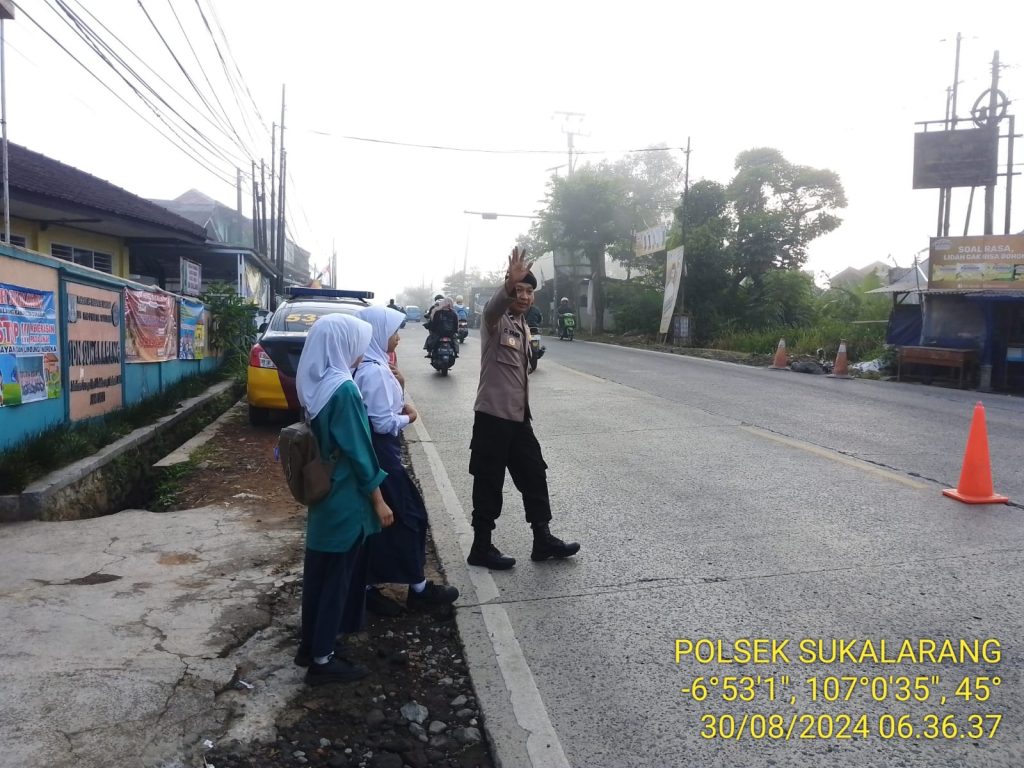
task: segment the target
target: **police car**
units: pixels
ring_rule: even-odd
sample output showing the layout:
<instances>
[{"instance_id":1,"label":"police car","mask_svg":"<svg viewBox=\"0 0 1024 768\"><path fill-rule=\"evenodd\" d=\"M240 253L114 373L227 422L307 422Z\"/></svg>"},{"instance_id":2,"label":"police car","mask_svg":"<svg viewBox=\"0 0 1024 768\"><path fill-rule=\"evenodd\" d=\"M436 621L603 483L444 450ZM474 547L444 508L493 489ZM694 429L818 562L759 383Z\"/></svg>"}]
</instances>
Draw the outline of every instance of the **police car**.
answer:
<instances>
[{"instance_id":1,"label":"police car","mask_svg":"<svg viewBox=\"0 0 1024 768\"><path fill-rule=\"evenodd\" d=\"M310 328L319 317L336 312L354 314L369 306L368 300L374 297L373 292L293 287L288 291L289 295L273 314L265 330L251 349L247 374L247 394L249 421L256 426L268 423L273 412L297 412L302 410L296 395L295 377L298 361Z\"/></svg>"}]
</instances>

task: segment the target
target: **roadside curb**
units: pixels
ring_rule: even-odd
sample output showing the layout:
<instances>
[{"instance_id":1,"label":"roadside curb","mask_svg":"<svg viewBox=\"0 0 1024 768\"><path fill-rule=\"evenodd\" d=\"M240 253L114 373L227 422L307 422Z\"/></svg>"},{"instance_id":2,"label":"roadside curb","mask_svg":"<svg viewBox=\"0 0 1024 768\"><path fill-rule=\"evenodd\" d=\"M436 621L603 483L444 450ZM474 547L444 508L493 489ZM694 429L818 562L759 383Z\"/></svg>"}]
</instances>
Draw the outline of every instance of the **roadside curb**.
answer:
<instances>
[{"instance_id":1,"label":"roadside curb","mask_svg":"<svg viewBox=\"0 0 1024 768\"><path fill-rule=\"evenodd\" d=\"M0 496L0 523L33 520L66 520L83 519L106 514L106 503L113 497L113 478L106 476L112 464L119 459L135 453L135 458L144 458L145 449L155 440L231 389L235 385L229 380L214 385L198 396L182 401L175 412L156 420L153 424L138 428L124 437L102 448L94 454L53 472L28 486L19 494Z\"/></svg>"}]
</instances>

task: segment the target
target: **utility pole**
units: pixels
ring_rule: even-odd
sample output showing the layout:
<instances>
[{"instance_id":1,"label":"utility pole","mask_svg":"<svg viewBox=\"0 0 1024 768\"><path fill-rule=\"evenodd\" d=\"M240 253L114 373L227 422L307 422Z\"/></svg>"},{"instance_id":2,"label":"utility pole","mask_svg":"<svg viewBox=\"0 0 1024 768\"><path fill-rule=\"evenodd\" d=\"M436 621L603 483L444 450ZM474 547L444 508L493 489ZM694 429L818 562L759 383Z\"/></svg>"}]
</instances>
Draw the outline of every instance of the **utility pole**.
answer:
<instances>
[{"instance_id":1,"label":"utility pole","mask_svg":"<svg viewBox=\"0 0 1024 768\"><path fill-rule=\"evenodd\" d=\"M268 254L267 231L266 189L265 161L261 158L260 168L261 178L259 202L260 200L260 244L259 249L261 254L266 258Z\"/></svg>"},{"instance_id":2,"label":"utility pole","mask_svg":"<svg viewBox=\"0 0 1024 768\"><path fill-rule=\"evenodd\" d=\"M574 137L582 134L578 131L567 130L567 124L570 119L578 119L581 123L586 114L583 113L560 111L556 111L555 115L562 115L564 118L562 130L567 136L568 154L568 161L567 174L570 179L573 175L574 171Z\"/></svg>"},{"instance_id":3,"label":"utility pole","mask_svg":"<svg viewBox=\"0 0 1024 768\"><path fill-rule=\"evenodd\" d=\"M11 241L10 222L9 167L9 148L7 132L6 101L6 79L5 46L4 40L5 34L4 24L5 20L14 18L14 9L11 2L1 2L0 7L0 126L2 126L2 183L4 227L3 232L4 242L9 246Z\"/></svg>"},{"instance_id":4,"label":"utility pole","mask_svg":"<svg viewBox=\"0 0 1024 768\"><path fill-rule=\"evenodd\" d=\"M995 50L992 65L992 76L986 125L996 136L998 142L998 124L1000 120L1000 116L997 111L998 107L999 62L999 51ZM984 235L993 234L994 224L995 190L995 184L985 186L985 196ZM1013 169L1008 167L1008 173L1012 173Z\"/></svg>"},{"instance_id":5,"label":"utility pole","mask_svg":"<svg viewBox=\"0 0 1024 768\"><path fill-rule=\"evenodd\" d=\"M285 87L283 83L282 88L282 97L280 135L280 159L278 209L277 254L277 262L279 270L279 293L284 295L285 273L286 222L285 209L286 167L285 132Z\"/></svg>"},{"instance_id":6,"label":"utility pole","mask_svg":"<svg viewBox=\"0 0 1024 768\"><path fill-rule=\"evenodd\" d=\"M685 237L686 226L685 222L686 206L688 195L691 146L691 138L688 136L685 154L684 179L684 187L680 212L680 229L681 237ZM686 274L685 263L686 255L684 249L683 256L683 268L679 278L679 288L678 301L675 313L681 314L684 310L685 274Z\"/></svg>"},{"instance_id":7,"label":"utility pole","mask_svg":"<svg viewBox=\"0 0 1024 768\"><path fill-rule=\"evenodd\" d=\"M272 144L270 178L270 199L269 232L269 256L270 262L277 270L277 211L276 202L277 184L276 175L277 161L276 136L277 126L275 122L272 126ZM279 276L275 276L274 284L275 290L279 282Z\"/></svg>"},{"instance_id":8,"label":"utility pole","mask_svg":"<svg viewBox=\"0 0 1024 768\"><path fill-rule=\"evenodd\" d=\"M255 161L251 160L252 186L252 223L253 251L259 253L260 249L259 230L260 223L259 216L259 188L256 181L255 170Z\"/></svg>"}]
</instances>

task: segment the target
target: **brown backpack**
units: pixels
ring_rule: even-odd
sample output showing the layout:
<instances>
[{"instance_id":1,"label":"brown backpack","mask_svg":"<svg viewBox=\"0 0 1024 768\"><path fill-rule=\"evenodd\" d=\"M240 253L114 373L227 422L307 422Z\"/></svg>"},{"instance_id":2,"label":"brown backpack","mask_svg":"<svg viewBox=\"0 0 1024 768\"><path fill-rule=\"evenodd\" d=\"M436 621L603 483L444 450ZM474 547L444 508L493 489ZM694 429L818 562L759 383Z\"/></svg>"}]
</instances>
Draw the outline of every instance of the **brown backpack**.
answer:
<instances>
[{"instance_id":1,"label":"brown backpack","mask_svg":"<svg viewBox=\"0 0 1024 768\"><path fill-rule=\"evenodd\" d=\"M331 487L331 477L337 460L334 453L326 462L321 456L317 439L308 420L308 418L282 429L279 436L277 451L288 487L294 499L304 505L309 506L323 499L329 494Z\"/></svg>"}]
</instances>

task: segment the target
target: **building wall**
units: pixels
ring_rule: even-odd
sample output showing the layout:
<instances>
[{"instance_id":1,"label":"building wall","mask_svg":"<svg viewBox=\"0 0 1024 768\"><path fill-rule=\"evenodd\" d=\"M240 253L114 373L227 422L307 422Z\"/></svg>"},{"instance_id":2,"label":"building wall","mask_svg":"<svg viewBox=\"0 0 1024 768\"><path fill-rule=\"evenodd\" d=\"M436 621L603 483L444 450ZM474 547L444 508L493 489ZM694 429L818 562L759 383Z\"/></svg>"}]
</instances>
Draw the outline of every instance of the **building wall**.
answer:
<instances>
[{"instance_id":1,"label":"building wall","mask_svg":"<svg viewBox=\"0 0 1024 768\"><path fill-rule=\"evenodd\" d=\"M47 225L45 230L38 222L11 217L11 233L26 238L26 248L50 257L51 245L55 243L103 253L111 255L112 269L111 274L122 277L128 277L128 247L123 238L97 234L54 224Z\"/></svg>"},{"instance_id":2,"label":"building wall","mask_svg":"<svg viewBox=\"0 0 1024 768\"><path fill-rule=\"evenodd\" d=\"M66 422L87 419L139 402L160 392L180 380L219 367L220 359L211 355L199 360L170 359L157 362L128 363L125 358L126 334L124 290L138 286L115 276L110 276L56 259L0 245L0 284L52 294L59 363L59 391L40 399L18 403L12 398L0 408L0 450L18 443L50 427ZM10 370L14 358L18 372L23 371L19 358L39 357L33 352L20 352L10 345L0 344L0 364ZM4 341L3 331L17 318L0 312L0 342ZM58 365L51 359L47 374ZM81 247L90 247L85 241L79 241ZM30 370L36 381L41 377Z\"/></svg>"}]
</instances>

